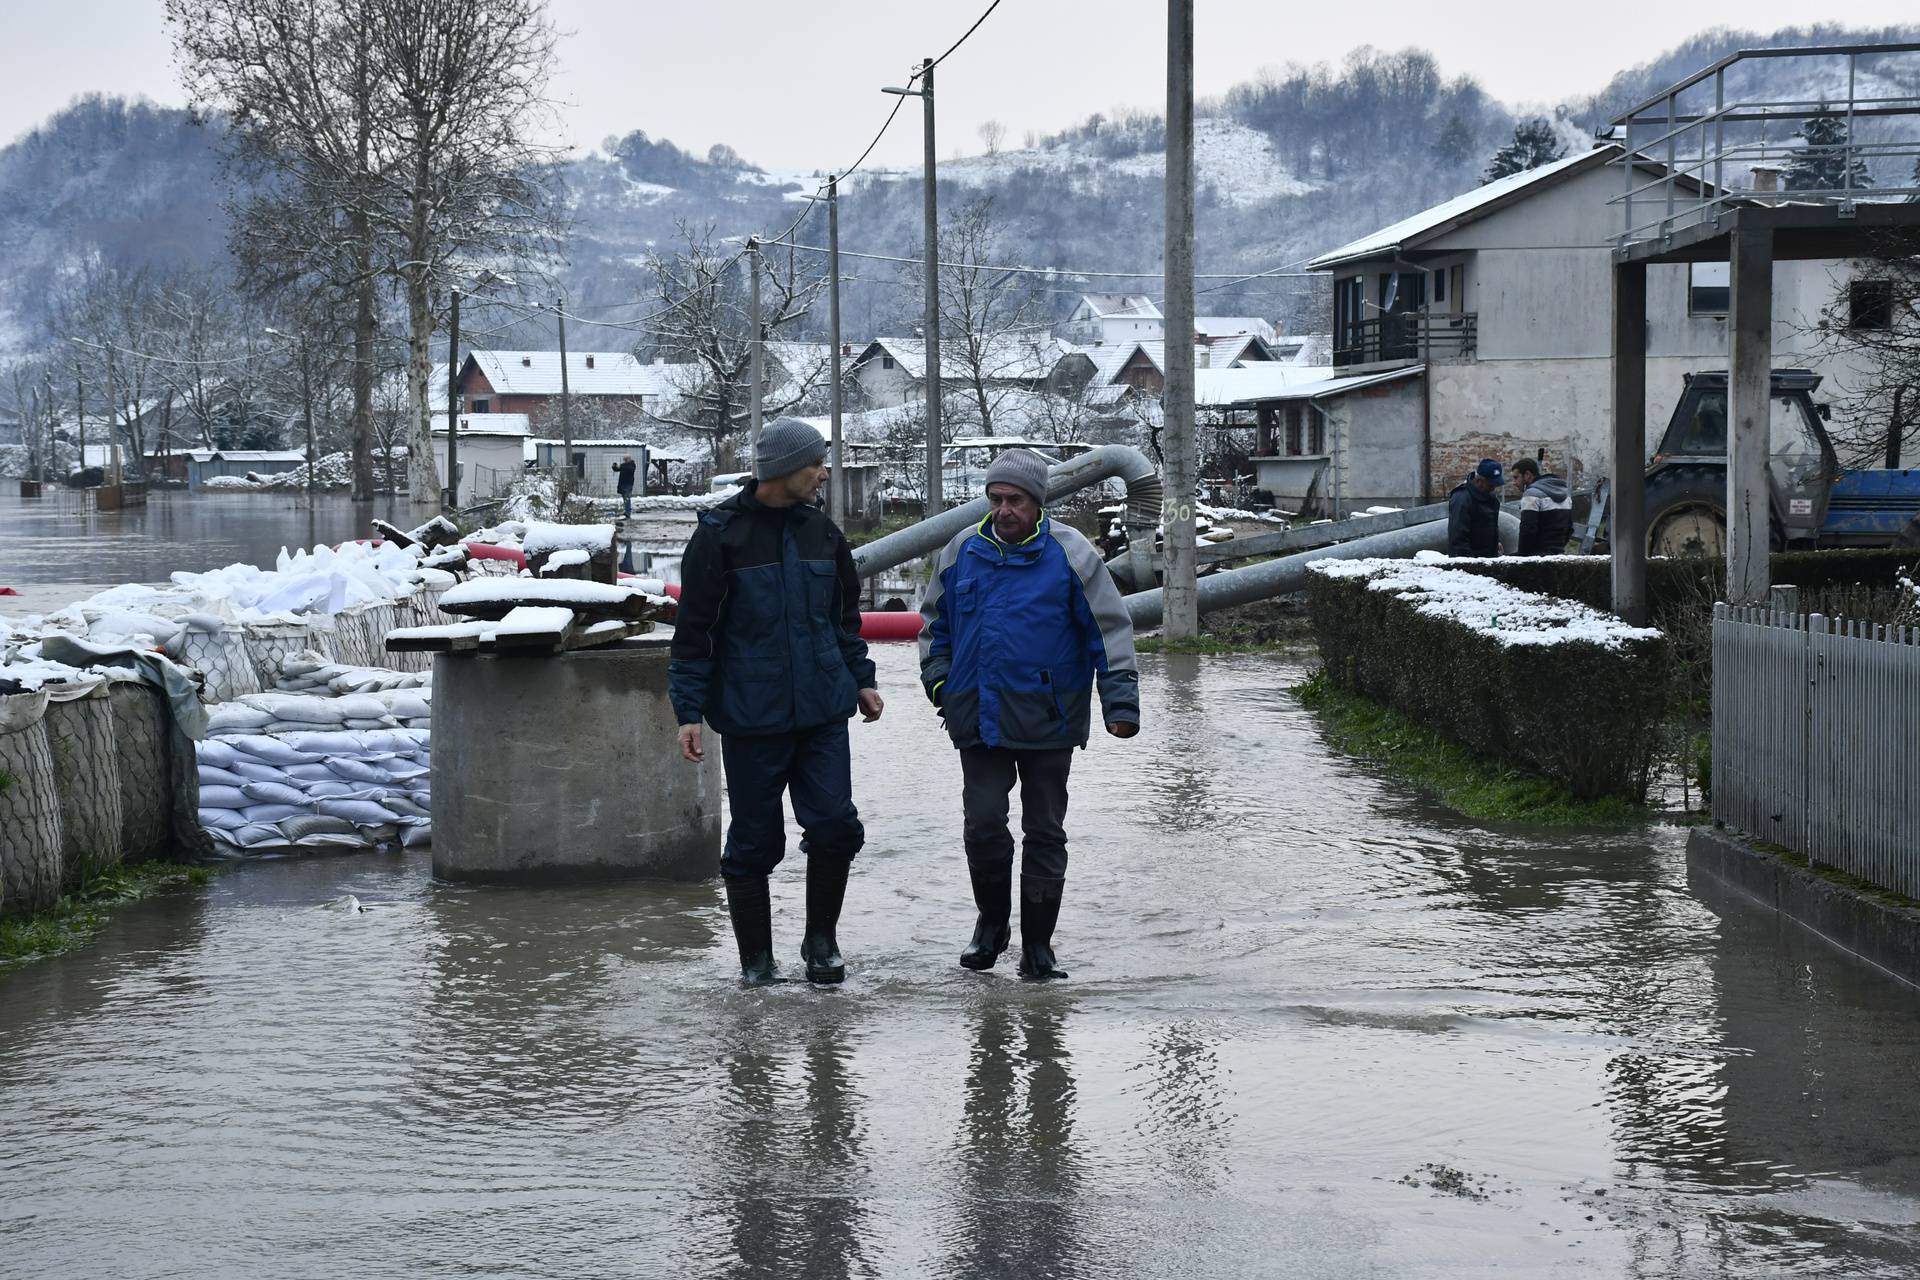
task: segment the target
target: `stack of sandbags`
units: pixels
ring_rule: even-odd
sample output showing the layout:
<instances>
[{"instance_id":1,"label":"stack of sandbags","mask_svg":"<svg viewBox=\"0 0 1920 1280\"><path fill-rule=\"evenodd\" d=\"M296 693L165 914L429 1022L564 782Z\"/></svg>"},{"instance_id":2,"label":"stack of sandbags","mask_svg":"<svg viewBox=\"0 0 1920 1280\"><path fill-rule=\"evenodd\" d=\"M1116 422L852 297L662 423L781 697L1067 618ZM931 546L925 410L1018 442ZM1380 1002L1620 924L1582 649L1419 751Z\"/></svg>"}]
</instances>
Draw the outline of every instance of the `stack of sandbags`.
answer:
<instances>
[{"instance_id":1,"label":"stack of sandbags","mask_svg":"<svg viewBox=\"0 0 1920 1280\"><path fill-rule=\"evenodd\" d=\"M430 672L405 672L382 667L353 666L328 660L315 650L293 653L282 659L272 683L274 689L285 692L342 695L353 693L370 693L402 688L418 688L430 682Z\"/></svg>"},{"instance_id":2,"label":"stack of sandbags","mask_svg":"<svg viewBox=\"0 0 1920 1280\"><path fill-rule=\"evenodd\" d=\"M335 629L323 614L300 619L291 618L239 623L243 647L254 671L257 689L270 689L275 686L282 660L291 654L313 652L329 655L334 645Z\"/></svg>"},{"instance_id":3,"label":"stack of sandbags","mask_svg":"<svg viewBox=\"0 0 1920 1280\"><path fill-rule=\"evenodd\" d=\"M430 840L430 731L397 728L378 730L319 729L273 734L218 731L199 745L201 822L216 842L231 849L316 848L362 849L397 843L413 848Z\"/></svg>"}]
</instances>

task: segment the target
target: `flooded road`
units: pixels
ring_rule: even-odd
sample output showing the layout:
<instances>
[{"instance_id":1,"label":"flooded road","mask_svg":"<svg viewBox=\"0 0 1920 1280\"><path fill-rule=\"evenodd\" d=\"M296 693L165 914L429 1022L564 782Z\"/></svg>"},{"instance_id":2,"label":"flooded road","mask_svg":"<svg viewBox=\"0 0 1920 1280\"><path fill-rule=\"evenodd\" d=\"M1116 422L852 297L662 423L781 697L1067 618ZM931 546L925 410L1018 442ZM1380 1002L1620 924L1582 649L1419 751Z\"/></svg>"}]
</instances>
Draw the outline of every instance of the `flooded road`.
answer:
<instances>
[{"instance_id":1,"label":"flooded road","mask_svg":"<svg viewBox=\"0 0 1920 1280\"><path fill-rule=\"evenodd\" d=\"M408 529L435 514L431 505L417 506L402 496L388 495L360 504L342 495L319 495L310 502L302 493L191 493L181 490L155 490L145 504L116 512L95 513L84 495L61 489L35 499L21 499L12 483L0 495L0 585L20 587L25 584L159 582L176 570L200 572L238 562L271 565L282 546L304 547L368 536L373 518L385 518Z\"/></svg>"},{"instance_id":2,"label":"flooded road","mask_svg":"<svg viewBox=\"0 0 1920 1280\"><path fill-rule=\"evenodd\" d=\"M539 1275L926 1277L1905 1275L1920 1267L1920 1000L1913 991L1824 949L1771 915L1688 888L1679 830L1567 837L1477 829L1330 753L1285 689L1302 668L1269 658L1144 658L1145 736L1097 743L1075 763L1067 897L1056 945L1071 981L1035 987L955 965L972 920L959 841L958 766L916 694L910 647L877 650L888 715L854 731L857 797L868 829L839 936L851 970L844 988L742 991L718 885L534 891L435 885L423 853L254 864L220 875L209 890L128 908L90 951L0 976L0 1274L37 1277ZM776 945L791 973L801 925L804 870L797 850L775 876ZM348 893L365 912L323 906Z\"/></svg>"}]
</instances>

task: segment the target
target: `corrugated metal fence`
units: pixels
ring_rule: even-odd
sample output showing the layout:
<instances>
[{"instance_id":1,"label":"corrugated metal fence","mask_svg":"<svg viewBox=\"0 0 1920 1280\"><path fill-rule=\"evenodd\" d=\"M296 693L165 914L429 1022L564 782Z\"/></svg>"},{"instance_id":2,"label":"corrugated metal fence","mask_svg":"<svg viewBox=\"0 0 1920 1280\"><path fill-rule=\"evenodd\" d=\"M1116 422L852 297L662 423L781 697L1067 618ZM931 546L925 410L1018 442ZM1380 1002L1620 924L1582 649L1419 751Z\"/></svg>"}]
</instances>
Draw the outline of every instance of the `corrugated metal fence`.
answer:
<instances>
[{"instance_id":1,"label":"corrugated metal fence","mask_svg":"<svg viewBox=\"0 0 1920 1280\"><path fill-rule=\"evenodd\" d=\"M1872 624L1759 608L1739 608L1716 604L1713 628L1713 815L1720 821L1910 897L1920 898L1920 628Z\"/></svg>"}]
</instances>

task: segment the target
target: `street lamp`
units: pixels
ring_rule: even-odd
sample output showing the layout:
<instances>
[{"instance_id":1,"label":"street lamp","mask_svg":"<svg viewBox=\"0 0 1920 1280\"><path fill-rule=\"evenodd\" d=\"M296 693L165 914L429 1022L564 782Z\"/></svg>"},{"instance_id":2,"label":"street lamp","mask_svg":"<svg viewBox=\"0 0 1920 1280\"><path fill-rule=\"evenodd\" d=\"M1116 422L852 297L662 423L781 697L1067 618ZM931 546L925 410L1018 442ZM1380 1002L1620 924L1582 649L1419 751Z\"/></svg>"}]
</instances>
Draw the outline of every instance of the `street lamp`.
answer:
<instances>
[{"instance_id":1,"label":"street lamp","mask_svg":"<svg viewBox=\"0 0 1920 1280\"><path fill-rule=\"evenodd\" d=\"M923 101L924 143L924 204L925 284L924 347L927 423L927 454L926 517L934 516L944 507L942 459L939 339L938 242L933 59L924 59L916 76L921 88L883 87L882 93L919 98Z\"/></svg>"}]
</instances>

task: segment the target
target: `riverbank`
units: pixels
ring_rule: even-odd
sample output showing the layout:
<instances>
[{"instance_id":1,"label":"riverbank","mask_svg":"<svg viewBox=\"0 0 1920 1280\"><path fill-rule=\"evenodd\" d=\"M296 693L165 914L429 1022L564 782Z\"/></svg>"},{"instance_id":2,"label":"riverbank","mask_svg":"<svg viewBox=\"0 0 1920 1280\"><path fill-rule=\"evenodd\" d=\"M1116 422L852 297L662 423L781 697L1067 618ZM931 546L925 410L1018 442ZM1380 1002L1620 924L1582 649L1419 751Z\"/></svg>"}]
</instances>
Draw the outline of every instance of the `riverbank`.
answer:
<instances>
[{"instance_id":1,"label":"riverbank","mask_svg":"<svg viewBox=\"0 0 1920 1280\"><path fill-rule=\"evenodd\" d=\"M48 909L20 917L0 917L0 969L51 958L92 942L107 925L114 909L158 894L207 885L213 876L208 866L165 861L120 865L97 875L67 893Z\"/></svg>"}]
</instances>

